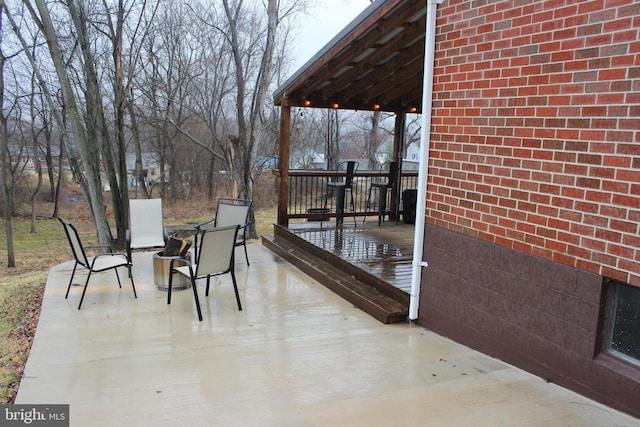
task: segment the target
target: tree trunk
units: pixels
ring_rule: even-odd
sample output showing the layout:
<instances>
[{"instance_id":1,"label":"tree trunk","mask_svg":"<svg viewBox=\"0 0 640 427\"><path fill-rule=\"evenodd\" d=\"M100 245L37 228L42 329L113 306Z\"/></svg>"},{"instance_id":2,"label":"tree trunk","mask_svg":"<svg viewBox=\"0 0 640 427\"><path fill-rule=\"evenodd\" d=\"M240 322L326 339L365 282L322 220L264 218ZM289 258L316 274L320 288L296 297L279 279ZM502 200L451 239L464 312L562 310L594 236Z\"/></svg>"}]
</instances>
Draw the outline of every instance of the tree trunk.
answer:
<instances>
[{"instance_id":1,"label":"tree trunk","mask_svg":"<svg viewBox=\"0 0 640 427\"><path fill-rule=\"evenodd\" d=\"M115 110L116 118L115 135L117 159L117 172L119 179L120 187L118 193L112 188L113 211L116 222L117 236L117 247L125 247L125 236L128 225L128 207L129 203L126 158L125 123L125 119L127 107L127 99L122 62L122 55L124 16L124 7L123 0L119 0L118 5L116 29L113 38L113 56L115 76Z\"/></svg>"},{"instance_id":2,"label":"tree trunk","mask_svg":"<svg viewBox=\"0 0 640 427\"><path fill-rule=\"evenodd\" d=\"M238 130L238 136L236 141L232 140L231 145L235 155L233 176L234 184L238 185L238 195L243 198L253 199L253 166L256 162L257 156L257 137L261 131L262 125L261 118L267 91L270 84L270 76L275 46L275 39L278 20L278 0L267 0L267 28L265 44L260 63L260 70L258 74L253 93L248 121L245 115L247 110L246 89L246 80L244 76L243 53L240 48L240 40L237 27L239 15L238 9L231 10L228 0L224 0L225 13L229 24L229 33L228 37L234 60L237 102L236 107L236 115ZM249 233L251 238L257 237L254 220Z\"/></svg>"},{"instance_id":3,"label":"tree trunk","mask_svg":"<svg viewBox=\"0 0 640 427\"><path fill-rule=\"evenodd\" d=\"M58 172L57 181L55 186L54 197L53 204L54 202L54 208L52 214L54 218L58 217L59 208L59 204L64 183L63 166L64 168L63 155L65 148L64 137L60 137L60 141L58 161Z\"/></svg>"},{"instance_id":4,"label":"tree trunk","mask_svg":"<svg viewBox=\"0 0 640 427\"><path fill-rule=\"evenodd\" d=\"M34 100L36 88L35 76L32 76L31 87L31 98L30 107L31 127L30 125L33 151L33 160L37 175L37 185L31 195L31 233L37 233L37 201L42 185L42 167L38 156L39 148L37 133L34 127L36 117L35 116ZM47 126L45 122L43 126Z\"/></svg>"},{"instance_id":5,"label":"tree trunk","mask_svg":"<svg viewBox=\"0 0 640 427\"><path fill-rule=\"evenodd\" d=\"M216 160L213 154L210 158L209 167L207 173L207 198L209 201L213 200L215 194L214 189L214 177L216 164Z\"/></svg>"},{"instance_id":6,"label":"tree trunk","mask_svg":"<svg viewBox=\"0 0 640 427\"><path fill-rule=\"evenodd\" d=\"M0 2L0 180L1 182L4 210L3 210L5 230L7 242L7 267L11 268L15 268L15 255L13 242L12 225L12 218L11 214L13 210L14 201L11 194L8 183L8 164L10 155L8 144L8 137L7 118L4 112L4 73L5 57L2 48L2 30L4 2Z\"/></svg>"},{"instance_id":7,"label":"tree trunk","mask_svg":"<svg viewBox=\"0 0 640 427\"><path fill-rule=\"evenodd\" d=\"M381 111L374 111L371 117L371 126L370 133L367 146L368 158L370 168L377 169L379 168L378 161L376 157L376 152L378 148L378 139L377 137L381 114Z\"/></svg>"},{"instance_id":8,"label":"tree trunk","mask_svg":"<svg viewBox=\"0 0 640 427\"><path fill-rule=\"evenodd\" d=\"M89 20L86 15L83 1L70 0L66 3L73 22L83 59L82 71L86 85L85 94L86 99L87 117L86 129L87 141L96 141L90 147L105 165L101 169L99 162L92 162L93 172L101 185L99 189L102 194L101 170L105 175L110 189L114 217L116 223L117 237L114 242L108 223L105 223L110 246L114 243L117 248L123 248L126 228L126 212L123 213L123 195L120 189L119 171L121 172L119 158L119 146L116 146L116 150L112 147L108 124L105 116L101 91L95 66L96 59L91 50L86 25ZM106 208L103 201L103 208L106 217Z\"/></svg>"},{"instance_id":9,"label":"tree trunk","mask_svg":"<svg viewBox=\"0 0 640 427\"><path fill-rule=\"evenodd\" d=\"M242 166L244 162L245 155L244 151L248 150L249 139L247 129L247 121L245 116L246 100L246 83L244 75L243 53L240 48L240 40L237 26L240 13L238 9L231 9L228 0L223 0L225 12L229 26L229 32L228 37L233 57L236 92L237 101L235 106L236 108L236 117L238 132L237 137L230 137L230 151L231 157L230 162L234 184L238 186L238 190L233 192L243 197L249 198L246 192L244 174L242 170Z\"/></svg>"},{"instance_id":10,"label":"tree trunk","mask_svg":"<svg viewBox=\"0 0 640 427\"><path fill-rule=\"evenodd\" d=\"M88 140L86 131L82 123L82 117L78 109L74 93L53 25L46 5L43 0L34 0L41 19L39 23L47 44L61 87L64 103L69 114L72 129L83 166L84 167L89 206L93 215L100 245L111 245L111 234L107 219L106 210L102 194L102 187L99 173L98 160L95 150L95 142ZM38 21L38 17L32 14L33 20Z\"/></svg>"},{"instance_id":11,"label":"tree trunk","mask_svg":"<svg viewBox=\"0 0 640 427\"><path fill-rule=\"evenodd\" d=\"M149 192L145 180L142 159L142 151L139 130L137 122L137 117L133 100L130 100L128 104L129 116L131 120L132 138L132 142L134 146L135 154L135 165L136 193L140 190L144 198L149 198Z\"/></svg>"}]
</instances>

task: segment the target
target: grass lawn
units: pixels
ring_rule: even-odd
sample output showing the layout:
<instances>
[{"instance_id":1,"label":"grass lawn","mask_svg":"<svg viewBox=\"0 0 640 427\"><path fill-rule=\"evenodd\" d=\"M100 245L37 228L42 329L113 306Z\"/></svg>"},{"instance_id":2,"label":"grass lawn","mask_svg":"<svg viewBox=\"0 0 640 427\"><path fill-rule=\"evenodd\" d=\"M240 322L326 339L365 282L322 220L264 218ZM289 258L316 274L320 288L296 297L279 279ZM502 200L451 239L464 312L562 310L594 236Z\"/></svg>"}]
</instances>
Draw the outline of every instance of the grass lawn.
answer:
<instances>
[{"instance_id":1,"label":"grass lawn","mask_svg":"<svg viewBox=\"0 0 640 427\"><path fill-rule=\"evenodd\" d=\"M37 220L37 233L30 233L31 225L29 220L17 218L12 219L16 268L7 268L6 235L4 225L0 234L0 274L2 278L0 288L0 403L10 403L14 400L22 372L28 356L39 317L40 307L49 268L53 265L70 259L70 252L60 224L57 220Z\"/></svg>"}]
</instances>

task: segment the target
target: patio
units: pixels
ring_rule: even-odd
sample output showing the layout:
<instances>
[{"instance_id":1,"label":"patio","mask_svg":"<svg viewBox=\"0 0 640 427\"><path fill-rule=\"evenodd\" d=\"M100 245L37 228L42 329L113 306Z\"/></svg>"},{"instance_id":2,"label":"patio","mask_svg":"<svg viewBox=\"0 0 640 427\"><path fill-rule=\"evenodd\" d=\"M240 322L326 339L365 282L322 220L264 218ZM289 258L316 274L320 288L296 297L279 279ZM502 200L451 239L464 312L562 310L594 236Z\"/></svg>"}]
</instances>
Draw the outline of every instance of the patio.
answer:
<instances>
[{"instance_id":1,"label":"patio","mask_svg":"<svg viewBox=\"0 0 640 427\"><path fill-rule=\"evenodd\" d=\"M134 277L139 298L135 300L123 270L123 288L119 291L110 272L92 277L82 310L76 310L81 289L73 286L68 300L63 299L72 262L54 266L49 273L41 317L16 403L70 404L71 425L109 426L114 425L158 426L193 425L282 426L436 426L520 425L535 426L640 426L640 421L411 324L385 325L357 309L259 244L249 244L250 268L240 256L236 265L244 311L238 312L229 278L213 279L210 297L200 293L204 322L197 322L191 290L174 293L171 306L166 306L166 293L156 289L153 281L151 252L134 254Z\"/></svg>"}]
</instances>

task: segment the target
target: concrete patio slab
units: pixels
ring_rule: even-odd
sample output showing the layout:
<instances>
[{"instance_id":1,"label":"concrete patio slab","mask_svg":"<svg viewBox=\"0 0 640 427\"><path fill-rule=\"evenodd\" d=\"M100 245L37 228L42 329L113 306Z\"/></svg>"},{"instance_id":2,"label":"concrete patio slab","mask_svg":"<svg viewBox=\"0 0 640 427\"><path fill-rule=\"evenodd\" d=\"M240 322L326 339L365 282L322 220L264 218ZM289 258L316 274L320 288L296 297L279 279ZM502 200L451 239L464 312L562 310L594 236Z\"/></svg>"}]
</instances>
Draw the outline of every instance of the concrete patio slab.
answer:
<instances>
[{"instance_id":1,"label":"concrete patio slab","mask_svg":"<svg viewBox=\"0 0 640 427\"><path fill-rule=\"evenodd\" d=\"M238 312L229 275L212 280L211 295L205 298L203 282L199 286L204 322L197 321L191 289L173 293L171 306L166 304L166 294L154 286L152 252L134 254L134 278L139 299L134 299L125 271L121 272L123 289L119 289L112 271L92 277L81 311L76 309L82 288L74 286L68 299L63 298L73 265L70 261L53 267L49 273L40 321L16 402L23 404L69 404L71 426L369 426L640 426L639 420L588 399L414 325L383 325L349 304L261 246L253 243L249 248L250 268L239 255L236 268L244 311ZM83 274L76 281L84 284Z\"/></svg>"}]
</instances>

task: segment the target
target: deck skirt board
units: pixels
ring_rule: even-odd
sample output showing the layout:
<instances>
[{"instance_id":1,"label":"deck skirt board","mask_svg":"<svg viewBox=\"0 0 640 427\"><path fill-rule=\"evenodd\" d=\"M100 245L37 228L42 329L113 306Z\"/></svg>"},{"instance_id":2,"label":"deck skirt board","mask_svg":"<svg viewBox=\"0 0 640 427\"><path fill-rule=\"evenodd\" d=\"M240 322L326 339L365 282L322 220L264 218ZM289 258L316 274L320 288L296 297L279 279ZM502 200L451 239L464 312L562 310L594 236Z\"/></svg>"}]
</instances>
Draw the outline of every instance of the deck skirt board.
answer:
<instances>
[{"instance_id":1,"label":"deck skirt board","mask_svg":"<svg viewBox=\"0 0 640 427\"><path fill-rule=\"evenodd\" d=\"M384 224L382 228L375 224L351 226L338 229L325 223L323 227L305 224L287 228L274 226L274 236L263 236L263 244L356 306L384 323L395 323L407 321L412 268L413 227Z\"/></svg>"}]
</instances>

